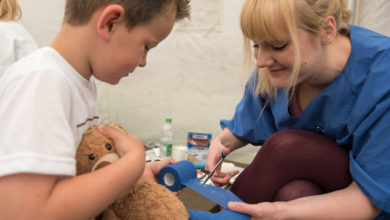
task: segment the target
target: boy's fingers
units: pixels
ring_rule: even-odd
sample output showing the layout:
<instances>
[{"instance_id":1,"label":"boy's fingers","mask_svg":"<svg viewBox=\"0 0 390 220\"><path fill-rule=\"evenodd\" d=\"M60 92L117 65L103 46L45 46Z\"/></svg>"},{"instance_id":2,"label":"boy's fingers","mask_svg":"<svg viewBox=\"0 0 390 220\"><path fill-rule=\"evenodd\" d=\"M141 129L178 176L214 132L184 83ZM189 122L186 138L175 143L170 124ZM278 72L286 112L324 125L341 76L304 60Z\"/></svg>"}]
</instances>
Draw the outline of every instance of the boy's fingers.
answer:
<instances>
[{"instance_id":1,"label":"boy's fingers","mask_svg":"<svg viewBox=\"0 0 390 220\"><path fill-rule=\"evenodd\" d=\"M109 126L99 125L97 126L97 130L106 136L110 138L115 142L120 135L122 135L122 132L121 132L116 129Z\"/></svg>"},{"instance_id":2,"label":"boy's fingers","mask_svg":"<svg viewBox=\"0 0 390 220\"><path fill-rule=\"evenodd\" d=\"M165 166L168 165L173 164L177 164L178 162L179 161L175 161L172 157L169 157L164 160L162 161L165 161Z\"/></svg>"},{"instance_id":3,"label":"boy's fingers","mask_svg":"<svg viewBox=\"0 0 390 220\"><path fill-rule=\"evenodd\" d=\"M166 166L167 166L171 164L178 163L171 157L165 159L164 160L153 163L152 165L155 165L151 168L153 169L153 173L158 174L160 170Z\"/></svg>"}]
</instances>

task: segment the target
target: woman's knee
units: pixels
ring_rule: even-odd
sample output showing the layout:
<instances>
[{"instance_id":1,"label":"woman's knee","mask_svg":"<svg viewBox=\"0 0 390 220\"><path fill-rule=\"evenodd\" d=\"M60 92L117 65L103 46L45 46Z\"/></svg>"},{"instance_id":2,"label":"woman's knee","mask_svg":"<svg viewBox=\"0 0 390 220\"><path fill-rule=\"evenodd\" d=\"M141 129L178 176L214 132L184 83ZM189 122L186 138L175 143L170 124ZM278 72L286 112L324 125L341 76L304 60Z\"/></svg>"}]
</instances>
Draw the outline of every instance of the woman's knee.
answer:
<instances>
[{"instance_id":1,"label":"woman's knee","mask_svg":"<svg viewBox=\"0 0 390 220\"><path fill-rule=\"evenodd\" d=\"M279 189L274 198L273 201L288 201L303 197L315 195L323 194L323 190L316 184L311 181L302 179L296 179L286 184Z\"/></svg>"}]
</instances>

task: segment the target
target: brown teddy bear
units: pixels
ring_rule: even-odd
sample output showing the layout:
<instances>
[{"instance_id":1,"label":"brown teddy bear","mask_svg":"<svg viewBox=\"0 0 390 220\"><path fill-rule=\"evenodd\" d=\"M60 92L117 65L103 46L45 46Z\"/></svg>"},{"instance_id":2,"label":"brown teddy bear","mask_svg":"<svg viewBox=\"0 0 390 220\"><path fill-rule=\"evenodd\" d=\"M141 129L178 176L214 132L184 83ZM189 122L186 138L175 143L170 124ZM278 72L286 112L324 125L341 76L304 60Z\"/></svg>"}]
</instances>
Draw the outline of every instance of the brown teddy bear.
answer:
<instances>
[{"instance_id":1,"label":"brown teddy bear","mask_svg":"<svg viewBox=\"0 0 390 220\"><path fill-rule=\"evenodd\" d=\"M112 220L116 219L121 220L134 219L141 220L146 219L150 220L159 219L189 219L189 214L182 202L170 191L165 187L149 179L141 178L130 190L119 198L105 210L98 218L103 219ZM76 155L77 165L77 175L81 175L85 173L91 172L104 166L108 165L119 158L113 145L112 140L102 134L95 127L91 127L84 135L80 144ZM112 123L108 125L127 133L123 127L119 123L114 124Z\"/></svg>"}]
</instances>

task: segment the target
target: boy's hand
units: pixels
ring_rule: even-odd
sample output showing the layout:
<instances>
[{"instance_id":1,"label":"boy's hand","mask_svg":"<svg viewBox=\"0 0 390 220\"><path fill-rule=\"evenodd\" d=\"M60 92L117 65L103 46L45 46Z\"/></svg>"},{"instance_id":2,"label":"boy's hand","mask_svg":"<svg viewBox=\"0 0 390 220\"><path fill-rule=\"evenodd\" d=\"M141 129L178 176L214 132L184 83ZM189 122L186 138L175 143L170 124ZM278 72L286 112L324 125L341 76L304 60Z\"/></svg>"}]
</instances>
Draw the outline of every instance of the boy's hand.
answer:
<instances>
[{"instance_id":1,"label":"boy's hand","mask_svg":"<svg viewBox=\"0 0 390 220\"><path fill-rule=\"evenodd\" d=\"M108 126L98 125L100 126L97 126L98 131L105 135L114 141L114 146L119 156L121 157L130 152L134 150L140 150L144 151L144 146L141 139L138 137L133 135L127 134L115 128Z\"/></svg>"},{"instance_id":2,"label":"boy's hand","mask_svg":"<svg viewBox=\"0 0 390 220\"><path fill-rule=\"evenodd\" d=\"M157 177L161 169L166 166L172 164L177 164L178 162L176 161L171 157L168 158L161 161L146 163L146 165L144 171L144 172L141 178L145 178L155 180L153 181L158 182ZM181 192L181 190L177 191L179 192L172 192L176 195L180 194Z\"/></svg>"},{"instance_id":3,"label":"boy's hand","mask_svg":"<svg viewBox=\"0 0 390 220\"><path fill-rule=\"evenodd\" d=\"M172 158L172 157L170 157L160 161L152 162L146 163L146 164L142 178L146 178L151 179L157 182L157 177L161 169L166 166L171 164L175 164L179 163Z\"/></svg>"}]
</instances>

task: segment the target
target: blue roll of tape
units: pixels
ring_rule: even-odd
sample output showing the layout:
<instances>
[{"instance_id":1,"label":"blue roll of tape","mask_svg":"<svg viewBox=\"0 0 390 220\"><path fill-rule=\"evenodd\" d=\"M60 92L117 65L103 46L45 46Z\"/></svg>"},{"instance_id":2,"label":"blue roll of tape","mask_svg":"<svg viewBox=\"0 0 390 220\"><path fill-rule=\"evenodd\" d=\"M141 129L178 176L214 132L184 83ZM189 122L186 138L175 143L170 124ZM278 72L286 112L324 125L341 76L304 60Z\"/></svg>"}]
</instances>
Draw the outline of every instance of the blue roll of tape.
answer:
<instances>
[{"instance_id":1,"label":"blue roll of tape","mask_svg":"<svg viewBox=\"0 0 390 220\"><path fill-rule=\"evenodd\" d=\"M189 161L184 160L176 164L172 164L165 167L161 169L159 173L158 178L159 183L165 186L172 191L175 192L181 189L186 186L190 188L196 192L202 195L221 206L230 212L225 212L218 214L221 215L234 211L228 210L227 203L231 201L235 201L242 202L239 198L230 191L214 186L201 183L196 174L196 167ZM239 213L234 212L237 216L241 216L241 219L249 219L249 216ZM202 214L203 216L207 214L204 212L192 212L196 215ZM209 217L212 218L211 213ZM194 215L190 217L193 219Z\"/></svg>"},{"instance_id":2,"label":"blue roll of tape","mask_svg":"<svg viewBox=\"0 0 390 220\"><path fill-rule=\"evenodd\" d=\"M161 169L159 173L158 178L159 183L165 186L172 191L175 192L181 189L187 185L184 184L194 180L197 179L196 168L191 162L184 160L182 161L181 161L177 164L172 164L165 167Z\"/></svg>"}]
</instances>

